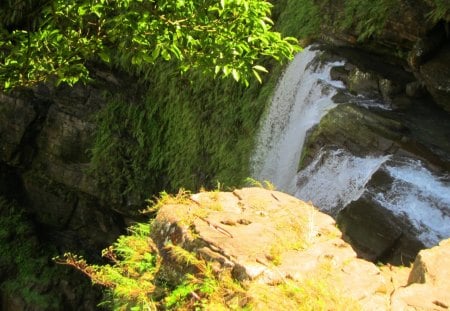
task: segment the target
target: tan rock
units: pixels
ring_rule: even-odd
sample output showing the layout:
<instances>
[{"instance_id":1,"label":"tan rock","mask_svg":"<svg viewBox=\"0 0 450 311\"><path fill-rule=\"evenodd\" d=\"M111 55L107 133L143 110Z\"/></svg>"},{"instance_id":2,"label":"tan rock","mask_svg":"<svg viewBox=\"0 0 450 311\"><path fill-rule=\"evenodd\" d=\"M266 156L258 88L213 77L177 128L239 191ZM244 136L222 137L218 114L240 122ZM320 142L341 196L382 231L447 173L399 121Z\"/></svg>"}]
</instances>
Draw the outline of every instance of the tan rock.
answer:
<instances>
[{"instance_id":1,"label":"tan rock","mask_svg":"<svg viewBox=\"0 0 450 311\"><path fill-rule=\"evenodd\" d=\"M446 310L450 308L450 238L441 242L438 246L428 249L420 251L415 261L408 279L408 286L397 288L392 297L392 310Z\"/></svg>"},{"instance_id":2,"label":"tan rock","mask_svg":"<svg viewBox=\"0 0 450 311\"><path fill-rule=\"evenodd\" d=\"M385 279L378 268L372 263L356 258L356 254L352 247L341 239L341 234L331 217L318 211L311 205L281 192L257 188L243 188L230 193L218 192L207 192L196 194L178 204L170 204L162 206L154 223L153 238L158 246L168 266L174 271L185 273L180 266L175 263L164 247L169 244L175 244L208 260L218 263L224 268L231 267L233 276L238 280L271 286L273 291L282 291L276 284L309 284L318 290L324 288L362 305L364 310L388 310L389 295ZM273 306L268 302L258 302L258 308L268 308ZM257 286L256 292L261 291L261 287ZM249 293L250 296L259 294Z\"/></svg>"}]
</instances>

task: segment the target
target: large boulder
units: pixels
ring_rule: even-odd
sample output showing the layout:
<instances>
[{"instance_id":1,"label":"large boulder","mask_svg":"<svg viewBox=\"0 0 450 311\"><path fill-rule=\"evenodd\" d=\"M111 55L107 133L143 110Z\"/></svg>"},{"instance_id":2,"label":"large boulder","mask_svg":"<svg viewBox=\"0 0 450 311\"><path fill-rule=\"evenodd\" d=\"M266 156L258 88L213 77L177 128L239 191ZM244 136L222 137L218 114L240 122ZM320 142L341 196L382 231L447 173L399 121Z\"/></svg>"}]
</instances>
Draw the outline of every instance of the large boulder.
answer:
<instances>
[{"instance_id":1,"label":"large boulder","mask_svg":"<svg viewBox=\"0 0 450 311\"><path fill-rule=\"evenodd\" d=\"M409 130L406 126L386 113L373 111L354 104L340 104L323 117L319 124L311 130L308 137L303 150L301 168L311 162L313 156L324 146L328 146L343 147L351 153L360 156L390 153L396 152L400 146L407 145L403 143L407 140Z\"/></svg>"},{"instance_id":2,"label":"large boulder","mask_svg":"<svg viewBox=\"0 0 450 311\"><path fill-rule=\"evenodd\" d=\"M406 286L399 287L392 295L392 310L447 310L450 306L450 238L443 241L437 246L430 249L422 250L418 255L415 261Z\"/></svg>"},{"instance_id":3,"label":"large boulder","mask_svg":"<svg viewBox=\"0 0 450 311\"><path fill-rule=\"evenodd\" d=\"M419 239L419 234L406 216L402 217L393 213L393 212L382 205L377 199L378 193L387 193L394 180L382 168L374 174L366 186L366 189L360 198L351 202L340 211L337 217L337 223L347 239L354 247L360 256L374 262L389 262L398 265L409 265L414 259L419 251L427 246Z\"/></svg>"},{"instance_id":4,"label":"large boulder","mask_svg":"<svg viewBox=\"0 0 450 311\"><path fill-rule=\"evenodd\" d=\"M169 202L160 208L152 228L152 237L164 258L163 265L171 271L173 279L178 280L188 269L179 265L170 250L170 245L176 245L215 264L217 269L231 269L234 277L238 280L271 286L290 280L297 282L308 280L315 283L326 281L330 283L334 291L351 298L363 306L365 310L388 310L387 282L374 264L358 258L350 245L343 241L334 221L331 217L320 212L311 205L281 192L259 188L246 188L228 192L205 192ZM260 308L269 308L263 302ZM251 293L252 286L247 284Z\"/></svg>"}]
</instances>

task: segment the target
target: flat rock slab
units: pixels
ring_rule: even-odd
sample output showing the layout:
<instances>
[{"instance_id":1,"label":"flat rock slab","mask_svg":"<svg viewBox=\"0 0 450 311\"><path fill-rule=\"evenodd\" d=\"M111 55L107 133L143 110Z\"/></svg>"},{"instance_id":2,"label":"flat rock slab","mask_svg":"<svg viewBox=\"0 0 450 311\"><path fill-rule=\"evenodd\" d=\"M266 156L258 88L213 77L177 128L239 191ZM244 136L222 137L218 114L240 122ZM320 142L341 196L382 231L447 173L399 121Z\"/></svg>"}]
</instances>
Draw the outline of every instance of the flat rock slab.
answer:
<instances>
[{"instance_id":1,"label":"flat rock slab","mask_svg":"<svg viewBox=\"0 0 450 311\"><path fill-rule=\"evenodd\" d=\"M170 202L159 209L152 232L152 237L162 254L166 264L174 269L181 269L175 262L170 263L170 255L166 250L167 243L177 245L225 268L230 268L234 277L240 281L253 282L264 284L279 284L288 280L301 281L324 277L348 296L364 305L366 310L387 310L389 302L388 286L378 267L372 263L357 258L351 246L341 239L341 233L337 228L334 220L329 216L320 212L311 205L281 192L259 188L245 188L228 192L202 192L176 202Z\"/></svg>"}]
</instances>

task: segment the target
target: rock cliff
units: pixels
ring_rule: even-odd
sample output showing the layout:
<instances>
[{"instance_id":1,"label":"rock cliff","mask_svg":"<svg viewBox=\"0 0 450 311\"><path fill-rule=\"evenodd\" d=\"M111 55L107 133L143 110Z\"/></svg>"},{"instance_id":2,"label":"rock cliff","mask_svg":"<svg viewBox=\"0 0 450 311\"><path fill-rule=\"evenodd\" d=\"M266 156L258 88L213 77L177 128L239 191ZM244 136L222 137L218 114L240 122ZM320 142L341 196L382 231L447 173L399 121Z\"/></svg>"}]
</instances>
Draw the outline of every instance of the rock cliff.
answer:
<instances>
[{"instance_id":1,"label":"rock cliff","mask_svg":"<svg viewBox=\"0 0 450 311\"><path fill-rule=\"evenodd\" d=\"M448 181L447 175L450 168L450 147L448 138L450 134L450 115L441 107L436 105L434 98L422 87L415 77L400 67L391 65L376 56L363 54L352 48L331 48L327 57L338 57L346 61L345 65L333 68L331 74L334 79L344 82L347 88L339 92L333 99L338 105L324 116L318 125L310 130L303 149L299 169L308 167L307 171L311 174L320 169L326 154L337 150L359 158L388 156L389 160L373 174L365 185L365 193L345 206L341 206L336 202L333 214L347 237L365 258L375 261L379 260L399 264L406 264L413 261L418 251L426 246L420 238L421 232L414 227L413 222L422 220L410 220L406 214L391 210L379 202L379 195L388 193L396 181L385 167L399 167L409 164L418 173L423 166L441 179L445 185ZM445 204L440 206L444 219L447 214ZM423 203L433 207L433 200L426 198ZM388 201L395 202L396 198L392 196ZM367 225L367 218L372 220ZM299 180L299 188L303 181ZM444 235L440 239L449 237ZM309 178L303 175L302 179Z\"/></svg>"},{"instance_id":2,"label":"rock cliff","mask_svg":"<svg viewBox=\"0 0 450 311\"><path fill-rule=\"evenodd\" d=\"M400 64L422 84L432 96L436 103L442 107L448 112L450 111L450 91L449 87L450 65L449 59L450 51L450 37L449 33L450 15L447 5L437 17L435 13L440 1L425 0L401 1L378 1L372 11L363 9L362 12L354 7L355 16L349 15L344 16L346 1L333 1L331 5L321 6L326 20L322 26L321 34L322 38L336 46L354 47L364 51L368 56L373 55L383 58L393 64ZM343 27L337 27L345 17L351 20L351 26ZM316 5L321 5L321 1L315 1ZM365 4L361 3L359 7L363 8ZM447 4L441 4L442 8ZM372 64L377 67L377 63Z\"/></svg>"},{"instance_id":3,"label":"rock cliff","mask_svg":"<svg viewBox=\"0 0 450 311\"><path fill-rule=\"evenodd\" d=\"M204 192L192 195L186 199L171 202L162 206L159 210L152 229L152 237L163 257L163 266L171 272L172 282L177 282L185 273L192 272L191 267L178 264L168 246L178 246L213 264L218 274L223 270L230 270L234 278L243 284L248 299L247 303L257 310L286 310L290 308L302 308L307 301L296 301L296 295L282 290L285 285L295 288L300 292L311 286L321 286L327 290L315 294L316 304L325 302L327 309L340 310L410 310L446 310L450 304L450 297L448 289L450 276L448 252L450 248L449 239L433 249L421 251L412 268L402 268L391 266L377 266L371 262L358 258L351 246L343 240L334 220L311 205L281 192L259 188L245 188L227 192ZM260 295L264 291L276 295L266 300Z\"/></svg>"},{"instance_id":4,"label":"rock cliff","mask_svg":"<svg viewBox=\"0 0 450 311\"><path fill-rule=\"evenodd\" d=\"M0 192L16 199L20 199L30 210L38 224L46 228L43 232L58 245L68 248L77 248L82 244L89 249L98 249L110 242L120 233L123 222L112 210L102 208L97 182L88 173L90 159L88 154L96 126L92 117L104 104L99 90L92 87L61 88L57 91L43 86L33 90L10 95L0 94L0 156L2 170L14 172L16 187L5 187ZM6 184L15 182L12 180L4 180ZM76 235L76 239L70 238Z\"/></svg>"}]
</instances>

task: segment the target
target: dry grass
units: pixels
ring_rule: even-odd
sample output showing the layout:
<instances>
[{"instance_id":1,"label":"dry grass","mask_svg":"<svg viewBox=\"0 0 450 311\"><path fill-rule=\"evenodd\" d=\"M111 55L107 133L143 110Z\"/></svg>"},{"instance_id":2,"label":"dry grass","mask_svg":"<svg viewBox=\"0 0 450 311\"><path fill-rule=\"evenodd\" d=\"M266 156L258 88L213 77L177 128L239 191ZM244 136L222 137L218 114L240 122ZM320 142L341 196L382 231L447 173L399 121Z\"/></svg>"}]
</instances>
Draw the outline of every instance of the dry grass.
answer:
<instances>
[{"instance_id":1,"label":"dry grass","mask_svg":"<svg viewBox=\"0 0 450 311\"><path fill-rule=\"evenodd\" d=\"M282 283L273 286L264 284L256 283L250 285L247 293L251 298L251 302L249 306L251 310L281 310L315 311L330 310L337 311L341 310L352 311L361 310L361 306L355 301L340 291L339 282L331 277L328 270L325 266L320 275L308 278L300 282L290 280L286 280Z\"/></svg>"}]
</instances>

